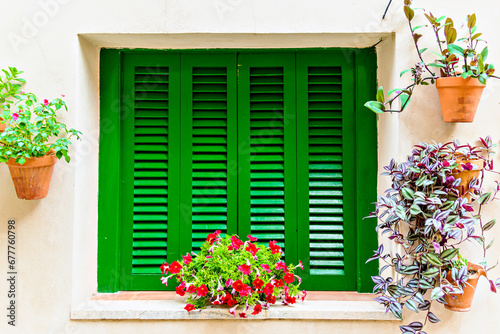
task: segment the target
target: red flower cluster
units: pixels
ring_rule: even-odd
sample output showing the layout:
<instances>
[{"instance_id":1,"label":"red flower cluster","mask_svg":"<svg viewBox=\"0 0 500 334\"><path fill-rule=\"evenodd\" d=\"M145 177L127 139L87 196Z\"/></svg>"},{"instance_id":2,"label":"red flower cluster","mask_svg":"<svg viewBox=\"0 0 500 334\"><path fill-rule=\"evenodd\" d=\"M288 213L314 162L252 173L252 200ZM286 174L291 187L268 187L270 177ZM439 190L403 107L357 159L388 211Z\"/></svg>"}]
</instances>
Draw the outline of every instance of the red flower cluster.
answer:
<instances>
[{"instance_id":1,"label":"red flower cluster","mask_svg":"<svg viewBox=\"0 0 500 334\"><path fill-rule=\"evenodd\" d=\"M238 270L240 271L245 275L249 275L251 271L251 266L246 264L241 264L243 265L238 266Z\"/></svg>"},{"instance_id":2,"label":"red flower cluster","mask_svg":"<svg viewBox=\"0 0 500 334\"><path fill-rule=\"evenodd\" d=\"M244 243L236 236L232 236L231 239L231 246L228 247L229 250L238 250Z\"/></svg>"},{"instance_id":3,"label":"red flower cluster","mask_svg":"<svg viewBox=\"0 0 500 334\"><path fill-rule=\"evenodd\" d=\"M204 284L201 285L201 286L196 289L197 290L197 294L199 297L203 297L206 296L209 291L206 285Z\"/></svg>"},{"instance_id":4,"label":"red flower cluster","mask_svg":"<svg viewBox=\"0 0 500 334\"><path fill-rule=\"evenodd\" d=\"M187 304L184 309L188 312L189 312L193 310L195 310L195 306L191 304Z\"/></svg>"},{"instance_id":5,"label":"red flower cluster","mask_svg":"<svg viewBox=\"0 0 500 334\"><path fill-rule=\"evenodd\" d=\"M175 274L179 273L182 268L182 265L176 261L173 261L170 266L170 272L171 274Z\"/></svg>"},{"instance_id":6,"label":"red flower cluster","mask_svg":"<svg viewBox=\"0 0 500 334\"><path fill-rule=\"evenodd\" d=\"M277 245L277 241L270 241L269 243L269 247L271 250L273 255L274 254L279 253L281 254L282 251L280 246Z\"/></svg>"},{"instance_id":7,"label":"red flower cluster","mask_svg":"<svg viewBox=\"0 0 500 334\"><path fill-rule=\"evenodd\" d=\"M250 244L244 249L249 252L254 256L256 255L256 253L261 249L257 247L256 248L255 244Z\"/></svg>"}]
</instances>

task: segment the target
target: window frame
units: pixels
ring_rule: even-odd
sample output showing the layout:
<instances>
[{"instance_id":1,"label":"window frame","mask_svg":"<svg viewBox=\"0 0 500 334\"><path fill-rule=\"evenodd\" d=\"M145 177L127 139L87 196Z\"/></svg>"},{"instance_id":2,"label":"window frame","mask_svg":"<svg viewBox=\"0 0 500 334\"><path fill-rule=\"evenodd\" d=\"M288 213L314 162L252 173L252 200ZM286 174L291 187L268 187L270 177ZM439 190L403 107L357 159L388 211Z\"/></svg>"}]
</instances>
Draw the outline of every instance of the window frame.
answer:
<instances>
[{"instance_id":1,"label":"window frame","mask_svg":"<svg viewBox=\"0 0 500 334\"><path fill-rule=\"evenodd\" d=\"M120 268L120 206L118 192L120 188L120 175L113 161L120 160L120 150L115 150L120 144L121 132L119 124L122 116L121 97L122 73L121 58L123 53L142 53L159 52L159 50L136 50L102 49L100 55L100 128L99 151L98 244L98 292L119 292ZM373 161L373 164L356 163L355 184L356 202L352 204L355 206L356 260L357 292L370 292L372 287L370 276L377 272L377 265L374 261L365 265L366 259L370 257L378 242L375 230L375 221L361 220L372 210L371 203L376 200L377 174L377 149L372 149L377 142L376 115L370 112L363 106L363 102L370 99L376 85L377 60L374 48L359 49L345 48L299 48L297 49L251 49L251 52L269 52L290 51L301 52L322 51L327 56L328 52L346 52L346 57L350 54L354 55L355 101L355 122L354 126L356 134L362 133L363 137L357 136L353 147L357 157L363 157L363 161ZM249 49L214 49L213 52L244 51ZM174 50L186 52L207 52L207 50Z\"/></svg>"}]
</instances>

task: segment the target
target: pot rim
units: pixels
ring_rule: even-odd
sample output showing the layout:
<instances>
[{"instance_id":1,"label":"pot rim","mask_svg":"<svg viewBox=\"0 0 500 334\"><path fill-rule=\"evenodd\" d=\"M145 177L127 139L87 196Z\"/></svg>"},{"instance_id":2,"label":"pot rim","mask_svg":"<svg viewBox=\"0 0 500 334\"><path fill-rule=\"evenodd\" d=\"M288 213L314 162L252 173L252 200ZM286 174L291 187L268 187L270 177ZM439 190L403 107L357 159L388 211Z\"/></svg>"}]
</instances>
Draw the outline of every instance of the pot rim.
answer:
<instances>
[{"instance_id":1,"label":"pot rim","mask_svg":"<svg viewBox=\"0 0 500 334\"><path fill-rule=\"evenodd\" d=\"M487 85L482 84L479 80L480 79L470 77L465 79L460 76L461 77L440 77L436 79L436 87L439 88L450 88L460 86L464 86L478 88L483 88Z\"/></svg>"},{"instance_id":2,"label":"pot rim","mask_svg":"<svg viewBox=\"0 0 500 334\"><path fill-rule=\"evenodd\" d=\"M26 162L22 165L16 162L14 158L10 158L6 163L9 167L20 168L27 168L47 166L55 164L58 160L55 154L56 153L54 149L50 149L50 151L46 153L46 155L42 157L36 157L26 158Z\"/></svg>"}]
</instances>

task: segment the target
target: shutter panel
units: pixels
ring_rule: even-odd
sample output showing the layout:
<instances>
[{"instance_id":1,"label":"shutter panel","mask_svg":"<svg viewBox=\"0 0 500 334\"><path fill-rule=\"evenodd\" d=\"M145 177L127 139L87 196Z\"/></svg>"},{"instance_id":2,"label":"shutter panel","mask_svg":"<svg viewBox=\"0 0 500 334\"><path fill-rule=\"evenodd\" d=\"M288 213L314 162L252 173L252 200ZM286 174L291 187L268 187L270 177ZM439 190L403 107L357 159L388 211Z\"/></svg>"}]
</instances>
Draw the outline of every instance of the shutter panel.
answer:
<instances>
[{"instance_id":1,"label":"shutter panel","mask_svg":"<svg viewBox=\"0 0 500 334\"><path fill-rule=\"evenodd\" d=\"M208 234L220 229L223 233L236 233L237 216L236 197L236 177L237 173L236 156L236 54L221 54L193 53L182 55L182 116L181 143L182 147L181 178L181 253L199 249Z\"/></svg>"},{"instance_id":2,"label":"shutter panel","mask_svg":"<svg viewBox=\"0 0 500 334\"><path fill-rule=\"evenodd\" d=\"M298 204L300 225L299 230L300 242L299 257L304 259L305 271L305 287L309 289L324 290L322 289L354 290L356 286L354 252L354 193L353 172L355 168L353 147L354 133L353 83L352 79L353 73L352 62L346 62L350 57L337 53L316 55L298 53L297 57L298 145L298 187L299 195Z\"/></svg>"},{"instance_id":3,"label":"shutter panel","mask_svg":"<svg viewBox=\"0 0 500 334\"><path fill-rule=\"evenodd\" d=\"M267 243L271 240L277 240L284 251L286 260L296 262L297 253L296 240L296 180L295 83L295 57L294 53L272 54L263 54L241 53L239 57L238 94L239 134L238 138L239 168L239 233L242 238L251 233L258 238L260 242Z\"/></svg>"},{"instance_id":4,"label":"shutter panel","mask_svg":"<svg viewBox=\"0 0 500 334\"><path fill-rule=\"evenodd\" d=\"M162 285L158 282L159 268L163 261L171 261L178 256L178 215L179 169L177 165L179 160L178 132L179 126L179 54L137 54L124 56L124 87L122 99L123 114L122 135L122 180L123 184L122 201L123 205L122 214L124 248L121 256L125 279L120 280L121 289L129 290L142 289L140 290L161 289Z\"/></svg>"}]
</instances>

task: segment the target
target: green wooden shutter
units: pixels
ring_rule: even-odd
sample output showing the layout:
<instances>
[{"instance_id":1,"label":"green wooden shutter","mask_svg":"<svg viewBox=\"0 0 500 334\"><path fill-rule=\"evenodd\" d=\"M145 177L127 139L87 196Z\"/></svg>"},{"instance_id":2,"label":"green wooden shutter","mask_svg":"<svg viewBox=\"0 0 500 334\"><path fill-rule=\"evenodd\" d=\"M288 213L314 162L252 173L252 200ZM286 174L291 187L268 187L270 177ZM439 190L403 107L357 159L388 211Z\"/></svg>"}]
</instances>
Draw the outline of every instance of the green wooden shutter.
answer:
<instances>
[{"instance_id":1,"label":"green wooden shutter","mask_svg":"<svg viewBox=\"0 0 500 334\"><path fill-rule=\"evenodd\" d=\"M297 262L296 207L296 178L295 83L295 53L279 53L265 54L241 53L238 58L239 67L238 84L238 108L239 196L239 234L243 238L250 233L262 242L277 240L279 245L284 248L286 261Z\"/></svg>"},{"instance_id":2,"label":"green wooden shutter","mask_svg":"<svg viewBox=\"0 0 500 334\"><path fill-rule=\"evenodd\" d=\"M236 54L187 53L182 55L181 64L182 77L181 144L181 196L180 211L181 253L198 250L208 234L220 229L223 233L236 233L237 215L236 200L237 202L236 129Z\"/></svg>"},{"instance_id":3,"label":"green wooden shutter","mask_svg":"<svg viewBox=\"0 0 500 334\"><path fill-rule=\"evenodd\" d=\"M354 135L354 102L353 63L349 54L338 53L297 53L297 102L298 116L297 120L298 142L298 185L299 253L299 257L303 259L305 268L304 282L305 288L317 290L356 290L355 264L355 222L354 172L355 168Z\"/></svg>"},{"instance_id":4,"label":"green wooden shutter","mask_svg":"<svg viewBox=\"0 0 500 334\"><path fill-rule=\"evenodd\" d=\"M120 289L125 290L143 289L148 291L162 288L159 278L161 263L166 260L173 261L179 254L178 244L179 162L179 104L180 98L179 83L179 54L126 54L124 58L124 80L122 100L122 157L121 162L122 184L122 213L121 217L123 246L121 256L121 266L123 273L120 279Z\"/></svg>"}]
</instances>

